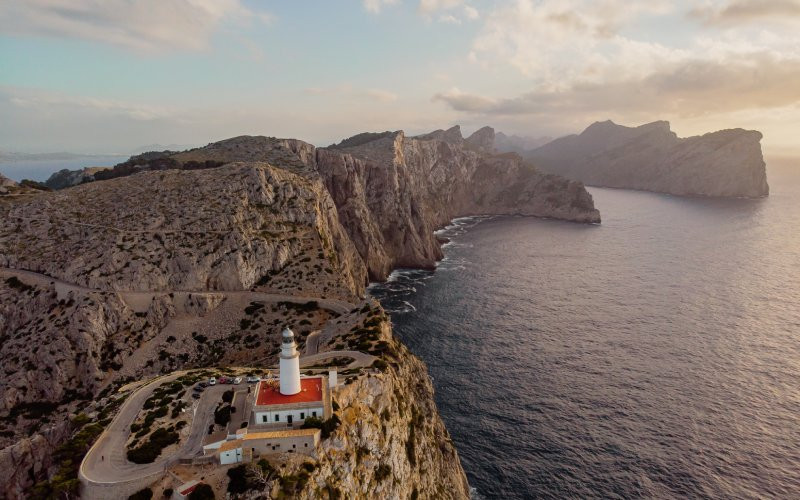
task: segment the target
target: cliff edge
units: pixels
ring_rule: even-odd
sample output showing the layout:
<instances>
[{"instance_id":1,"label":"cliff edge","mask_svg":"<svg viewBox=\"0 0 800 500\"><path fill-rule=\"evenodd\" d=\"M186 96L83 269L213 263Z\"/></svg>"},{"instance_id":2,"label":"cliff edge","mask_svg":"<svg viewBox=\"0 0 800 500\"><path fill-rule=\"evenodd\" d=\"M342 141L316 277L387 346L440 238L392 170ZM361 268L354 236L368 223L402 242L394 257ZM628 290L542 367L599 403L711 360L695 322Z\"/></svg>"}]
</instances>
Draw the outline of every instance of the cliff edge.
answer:
<instances>
[{"instance_id":1,"label":"cliff edge","mask_svg":"<svg viewBox=\"0 0 800 500\"><path fill-rule=\"evenodd\" d=\"M636 127L626 127L608 121L594 123L580 134L563 137L525 153L524 156L542 170L584 182L589 185L645 190L680 195L691 195L753 198L767 196L769 192L766 175L766 168L760 144L762 134L756 131L739 129L728 129L689 138L680 138L671 130L669 122L659 121Z\"/></svg>"}]
</instances>

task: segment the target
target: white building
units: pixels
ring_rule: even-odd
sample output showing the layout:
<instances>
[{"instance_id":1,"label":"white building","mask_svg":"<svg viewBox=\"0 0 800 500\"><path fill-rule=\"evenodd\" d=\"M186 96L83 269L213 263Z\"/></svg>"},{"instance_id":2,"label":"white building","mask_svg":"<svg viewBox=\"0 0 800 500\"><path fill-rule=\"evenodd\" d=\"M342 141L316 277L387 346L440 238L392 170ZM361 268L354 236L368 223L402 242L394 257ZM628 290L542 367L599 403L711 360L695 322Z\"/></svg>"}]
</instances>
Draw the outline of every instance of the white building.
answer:
<instances>
[{"instance_id":1,"label":"white building","mask_svg":"<svg viewBox=\"0 0 800 500\"><path fill-rule=\"evenodd\" d=\"M298 429L307 418L329 419L332 414L330 388L326 376L301 377L299 366L299 355L292 330L286 328L282 333L282 342L279 379L261 380L256 386L252 410L252 418L247 428L240 429L226 439L210 443L203 447L205 453L216 453L222 465L251 461L255 456L279 453L298 453L315 455L321 434L318 428Z\"/></svg>"},{"instance_id":2,"label":"white building","mask_svg":"<svg viewBox=\"0 0 800 500\"><path fill-rule=\"evenodd\" d=\"M295 429L290 430L259 432L243 432L237 439L223 443L219 450L219 460L221 465L225 465L243 462L250 462L254 457L279 453L296 453L314 456L320 439L321 431L317 429Z\"/></svg>"},{"instance_id":3,"label":"white building","mask_svg":"<svg viewBox=\"0 0 800 500\"><path fill-rule=\"evenodd\" d=\"M282 346L280 356L280 368L279 381L271 380L261 380L256 388L253 412L255 426L270 425L282 425L289 427L300 424L308 417L325 418L330 417L330 396L328 387L324 376L308 377L300 377L299 358L293 332L287 328L282 332Z\"/></svg>"}]
</instances>

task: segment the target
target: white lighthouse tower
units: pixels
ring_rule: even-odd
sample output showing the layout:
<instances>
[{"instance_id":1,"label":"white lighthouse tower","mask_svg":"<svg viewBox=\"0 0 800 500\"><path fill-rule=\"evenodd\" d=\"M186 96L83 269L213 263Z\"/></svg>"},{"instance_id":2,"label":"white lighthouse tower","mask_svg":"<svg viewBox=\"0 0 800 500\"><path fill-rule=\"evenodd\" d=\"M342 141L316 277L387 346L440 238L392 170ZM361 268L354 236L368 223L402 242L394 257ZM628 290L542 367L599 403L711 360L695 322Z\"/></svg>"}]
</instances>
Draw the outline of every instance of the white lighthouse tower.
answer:
<instances>
[{"instance_id":1,"label":"white lighthouse tower","mask_svg":"<svg viewBox=\"0 0 800 500\"><path fill-rule=\"evenodd\" d=\"M280 370L280 393L284 395L293 395L299 393L301 389L299 361L299 355L292 330L287 327L282 331L282 342L279 366Z\"/></svg>"}]
</instances>

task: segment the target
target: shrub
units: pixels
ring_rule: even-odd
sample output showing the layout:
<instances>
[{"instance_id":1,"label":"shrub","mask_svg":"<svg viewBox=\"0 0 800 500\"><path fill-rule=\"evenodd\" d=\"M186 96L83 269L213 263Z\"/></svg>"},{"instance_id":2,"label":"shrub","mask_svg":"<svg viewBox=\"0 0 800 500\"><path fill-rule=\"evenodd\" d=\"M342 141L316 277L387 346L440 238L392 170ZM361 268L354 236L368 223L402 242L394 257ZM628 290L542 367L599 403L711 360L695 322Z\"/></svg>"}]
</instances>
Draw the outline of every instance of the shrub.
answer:
<instances>
[{"instance_id":1,"label":"shrub","mask_svg":"<svg viewBox=\"0 0 800 500\"><path fill-rule=\"evenodd\" d=\"M230 422L231 410L231 406L227 405L219 407L215 410L214 417L215 423L221 426L225 426Z\"/></svg>"},{"instance_id":2,"label":"shrub","mask_svg":"<svg viewBox=\"0 0 800 500\"><path fill-rule=\"evenodd\" d=\"M201 483L193 490L187 498L190 500L214 500L215 496L212 488L207 484Z\"/></svg>"},{"instance_id":3,"label":"shrub","mask_svg":"<svg viewBox=\"0 0 800 500\"><path fill-rule=\"evenodd\" d=\"M227 490L229 493L236 494L243 493L251 489L247 479L247 469L245 465L240 465L230 469L227 472L229 480Z\"/></svg>"},{"instance_id":4,"label":"shrub","mask_svg":"<svg viewBox=\"0 0 800 500\"><path fill-rule=\"evenodd\" d=\"M152 463L161 453L164 448L174 443L178 442L179 438L178 434L173 431L168 431L164 428L155 430L150 436L149 441L133 449L127 451L127 456L128 460L136 464Z\"/></svg>"},{"instance_id":5,"label":"shrub","mask_svg":"<svg viewBox=\"0 0 800 500\"><path fill-rule=\"evenodd\" d=\"M375 476L376 480L380 482L387 478L391 473L391 466L386 464L380 464L375 471Z\"/></svg>"},{"instance_id":6,"label":"shrub","mask_svg":"<svg viewBox=\"0 0 800 500\"><path fill-rule=\"evenodd\" d=\"M222 401L227 403L231 403L234 395L234 391L233 389L229 389L222 394Z\"/></svg>"},{"instance_id":7,"label":"shrub","mask_svg":"<svg viewBox=\"0 0 800 500\"><path fill-rule=\"evenodd\" d=\"M127 500L151 500L153 496L152 490L148 487L141 490L129 496Z\"/></svg>"},{"instance_id":8,"label":"shrub","mask_svg":"<svg viewBox=\"0 0 800 500\"><path fill-rule=\"evenodd\" d=\"M330 435L341 423L337 415L335 414L328 419L324 421L316 417L309 417L305 419L301 428L317 428L321 429L321 437L324 439L328 438Z\"/></svg>"}]
</instances>

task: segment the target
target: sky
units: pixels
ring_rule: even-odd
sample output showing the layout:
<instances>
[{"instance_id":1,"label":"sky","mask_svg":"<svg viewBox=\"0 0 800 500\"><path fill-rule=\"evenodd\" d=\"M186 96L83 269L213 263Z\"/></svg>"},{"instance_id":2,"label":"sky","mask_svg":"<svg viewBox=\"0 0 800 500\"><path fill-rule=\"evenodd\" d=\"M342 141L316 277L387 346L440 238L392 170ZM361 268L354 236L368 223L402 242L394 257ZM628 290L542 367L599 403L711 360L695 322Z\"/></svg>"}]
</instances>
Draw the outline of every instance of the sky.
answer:
<instances>
[{"instance_id":1,"label":"sky","mask_svg":"<svg viewBox=\"0 0 800 500\"><path fill-rule=\"evenodd\" d=\"M30 152L128 153L149 144L199 145L242 134L296 137L323 146L363 131L404 130L411 135L458 124L468 133L486 124L509 134L536 137L577 133L595 121L610 119L627 126L668 119L680 137L737 127L761 130L766 154L800 153L800 0L697 0L693 1L553 0L339 0L335 1L171 0L1 0L0 5L0 150Z\"/></svg>"}]
</instances>

